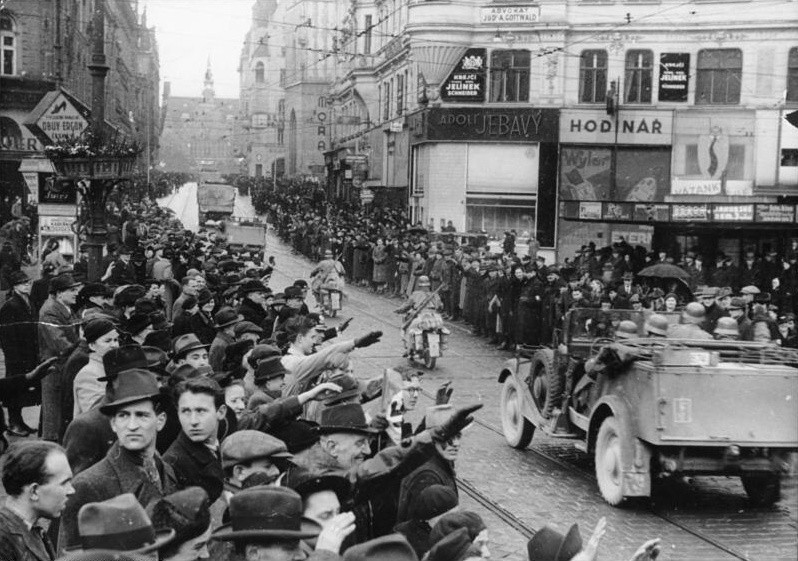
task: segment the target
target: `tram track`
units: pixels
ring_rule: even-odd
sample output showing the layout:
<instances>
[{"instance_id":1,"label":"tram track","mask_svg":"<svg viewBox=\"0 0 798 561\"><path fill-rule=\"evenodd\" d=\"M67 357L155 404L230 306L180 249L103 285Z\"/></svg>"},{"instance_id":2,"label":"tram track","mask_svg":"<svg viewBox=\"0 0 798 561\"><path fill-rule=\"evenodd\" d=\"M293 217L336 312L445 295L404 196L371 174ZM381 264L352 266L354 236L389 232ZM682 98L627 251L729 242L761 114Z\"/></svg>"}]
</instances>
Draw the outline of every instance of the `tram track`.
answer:
<instances>
[{"instance_id":1,"label":"tram track","mask_svg":"<svg viewBox=\"0 0 798 561\"><path fill-rule=\"evenodd\" d=\"M537 530L528 525L469 481L458 476L458 485L472 499L527 539L535 535ZM751 561L751 557L696 528L676 519L664 510L650 505L646 512L718 550L740 561ZM539 449L528 447L528 452L576 476L596 484L595 474L581 468ZM381 323L400 329L402 324L390 316L380 315L367 306L358 304L354 299L350 299L347 306L358 313L369 317ZM504 438L503 431L498 427L476 416L474 425ZM361 295L377 296L387 303L394 303L390 298L369 293L360 287L349 285L348 289ZM459 353L455 350L448 350L449 354L472 361L479 357ZM435 396L426 390L422 390L422 394L434 403ZM461 326L453 325L458 331L468 334L468 330ZM301 256L282 252L284 257L290 256L296 258L305 259Z\"/></svg>"}]
</instances>

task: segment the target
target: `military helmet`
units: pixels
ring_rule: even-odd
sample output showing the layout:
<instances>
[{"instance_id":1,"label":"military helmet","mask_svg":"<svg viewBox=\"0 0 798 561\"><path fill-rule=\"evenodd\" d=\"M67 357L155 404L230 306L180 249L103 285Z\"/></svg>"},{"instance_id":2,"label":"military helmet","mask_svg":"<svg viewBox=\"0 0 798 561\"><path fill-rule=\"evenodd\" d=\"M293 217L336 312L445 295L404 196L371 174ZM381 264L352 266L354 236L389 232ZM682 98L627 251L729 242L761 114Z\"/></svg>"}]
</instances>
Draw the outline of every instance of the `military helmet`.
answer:
<instances>
[{"instance_id":1,"label":"military helmet","mask_svg":"<svg viewBox=\"0 0 798 561\"><path fill-rule=\"evenodd\" d=\"M637 324L633 321L629 320L623 320L619 324L615 334L616 338L625 339L637 338L639 336L638 332L638 328Z\"/></svg>"},{"instance_id":2,"label":"military helmet","mask_svg":"<svg viewBox=\"0 0 798 561\"><path fill-rule=\"evenodd\" d=\"M430 285L430 280L428 276L424 275L418 277L417 282L417 286L420 287L429 287Z\"/></svg>"},{"instance_id":3,"label":"military helmet","mask_svg":"<svg viewBox=\"0 0 798 561\"><path fill-rule=\"evenodd\" d=\"M733 318L729 317L722 317L718 319L716 327L714 331L715 335L731 336L736 338L740 335L737 321Z\"/></svg>"},{"instance_id":4,"label":"military helmet","mask_svg":"<svg viewBox=\"0 0 798 561\"><path fill-rule=\"evenodd\" d=\"M691 302L685 306L682 315L682 319L683 323L698 324L704 321L705 317L705 309L703 305L697 302Z\"/></svg>"},{"instance_id":5,"label":"military helmet","mask_svg":"<svg viewBox=\"0 0 798 561\"><path fill-rule=\"evenodd\" d=\"M653 314L648 319L645 324L644 328L647 333L659 335L664 337L667 336L667 330L669 326L669 322L665 316L658 314Z\"/></svg>"}]
</instances>

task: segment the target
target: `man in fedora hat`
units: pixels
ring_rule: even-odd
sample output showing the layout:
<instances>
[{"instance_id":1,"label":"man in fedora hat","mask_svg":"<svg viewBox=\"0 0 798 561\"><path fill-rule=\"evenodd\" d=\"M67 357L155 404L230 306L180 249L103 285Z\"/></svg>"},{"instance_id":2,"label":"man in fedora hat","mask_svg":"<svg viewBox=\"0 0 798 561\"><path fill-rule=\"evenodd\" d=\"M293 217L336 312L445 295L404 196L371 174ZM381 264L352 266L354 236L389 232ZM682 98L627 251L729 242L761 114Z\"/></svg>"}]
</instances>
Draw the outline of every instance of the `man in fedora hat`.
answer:
<instances>
[{"instance_id":1,"label":"man in fedora hat","mask_svg":"<svg viewBox=\"0 0 798 561\"><path fill-rule=\"evenodd\" d=\"M217 332L209 351L209 363L214 371L221 371L224 357L224 352L227 347L235 341L235 326L245 319L233 309L229 307L224 307L214 315L214 321Z\"/></svg>"},{"instance_id":2,"label":"man in fedora hat","mask_svg":"<svg viewBox=\"0 0 798 561\"><path fill-rule=\"evenodd\" d=\"M71 274L66 273L54 277L50 283L50 296L39 311L38 337L41 360L64 356L79 340L78 326L79 320L73 310L81 283L76 281ZM42 383L42 420L41 435L43 439L55 441L58 437L61 419L61 408L62 390L60 376L48 376ZM64 390L71 391L71 387Z\"/></svg>"},{"instance_id":3,"label":"man in fedora hat","mask_svg":"<svg viewBox=\"0 0 798 561\"><path fill-rule=\"evenodd\" d=\"M300 544L301 540L317 538L316 550L306 559L310 561L335 560L344 538L354 530L353 515L339 517L335 524L322 531L317 524L303 517L301 497L294 491L283 487L257 486L238 493L230 501L230 523L222 526L212 534L211 540L232 541L235 545L236 555L233 559L249 561L282 561L306 558Z\"/></svg>"},{"instance_id":4,"label":"man in fedora hat","mask_svg":"<svg viewBox=\"0 0 798 561\"><path fill-rule=\"evenodd\" d=\"M0 559L24 561L52 561L56 558L55 550L44 530L38 523L40 519L56 519L62 514L68 499L75 492L72 483L72 472L63 449L54 443L43 441L20 441L12 445L4 454L2 465L2 484L7 496L0 510Z\"/></svg>"},{"instance_id":5,"label":"man in fedora hat","mask_svg":"<svg viewBox=\"0 0 798 561\"><path fill-rule=\"evenodd\" d=\"M175 339L172 347L172 364L175 368L187 363L195 368L209 365L208 358L208 351L209 345L203 343L193 334L187 334L179 336Z\"/></svg>"},{"instance_id":6,"label":"man in fedora hat","mask_svg":"<svg viewBox=\"0 0 798 561\"><path fill-rule=\"evenodd\" d=\"M32 280L23 270L10 273L11 296L0 308L0 343L5 359L5 377L22 376L36 367L39 362L36 319L30 300ZM34 385L34 392L6 397L4 400L9 412L9 423L8 432L13 436L25 436L36 431L25 424L22 415L22 408L39 402L41 389Z\"/></svg>"},{"instance_id":7,"label":"man in fedora hat","mask_svg":"<svg viewBox=\"0 0 798 561\"><path fill-rule=\"evenodd\" d=\"M118 258L109 266L101 280L106 281L113 286L119 286L128 285L136 283L136 273L133 265L131 262L132 249L127 245L123 245L119 250Z\"/></svg>"},{"instance_id":8,"label":"man in fedora hat","mask_svg":"<svg viewBox=\"0 0 798 561\"><path fill-rule=\"evenodd\" d=\"M77 525L80 541L66 551L89 551L98 550L127 552L145 555L157 552L176 539L176 531L170 527L155 529L146 511L132 493L125 493L105 500L83 504L78 513Z\"/></svg>"},{"instance_id":9,"label":"man in fedora hat","mask_svg":"<svg viewBox=\"0 0 798 561\"><path fill-rule=\"evenodd\" d=\"M164 461L172 466L179 486L183 488L194 486L202 487L207 493L212 504L221 496L224 479L217 435L220 422L225 419L226 411L224 400L224 392L216 381L206 377L195 377L179 383L174 395L177 399L177 413L182 430L163 456Z\"/></svg>"},{"instance_id":10,"label":"man in fedora hat","mask_svg":"<svg viewBox=\"0 0 798 561\"><path fill-rule=\"evenodd\" d=\"M208 547L208 543L212 530L210 504L207 493L201 488L194 486L182 490L150 503L146 509L154 528L171 528L175 530L175 538L158 552L161 561L192 561L196 559L206 559L211 557Z\"/></svg>"},{"instance_id":11,"label":"man in fedora hat","mask_svg":"<svg viewBox=\"0 0 798 561\"><path fill-rule=\"evenodd\" d=\"M125 345L107 352L102 358L105 377L101 381L105 382L105 394L97 406L77 416L67 425L63 440L63 444L74 473L76 475L102 460L117 438L106 416L100 411L100 407L113 401L114 384L120 372L136 368L146 368L150 366L144 351L137 345Z\"/></svg>"},{"instance_id":12,"label":"man in fedora hat","mask_svg":"<svg viewBox=\"0 0 798 561\"><path fill-rule=\"evenodd\" d=\"M176 490L176 479L172 468L161 459L156 450L157 433L165 424L165 416L161 411L161 394L156 374L144 369L130 369L116 377L112 401L99 407L100 411L110 418L111 427L117 437L117 441L110 449L103 460L79 474L73 482L76 492L68 504L59 535L59 549L79 544L78 528L75 522L80 508L87 503L103 501L124 493L133 493L142 505Z\"/></svg>"}]
</instances>

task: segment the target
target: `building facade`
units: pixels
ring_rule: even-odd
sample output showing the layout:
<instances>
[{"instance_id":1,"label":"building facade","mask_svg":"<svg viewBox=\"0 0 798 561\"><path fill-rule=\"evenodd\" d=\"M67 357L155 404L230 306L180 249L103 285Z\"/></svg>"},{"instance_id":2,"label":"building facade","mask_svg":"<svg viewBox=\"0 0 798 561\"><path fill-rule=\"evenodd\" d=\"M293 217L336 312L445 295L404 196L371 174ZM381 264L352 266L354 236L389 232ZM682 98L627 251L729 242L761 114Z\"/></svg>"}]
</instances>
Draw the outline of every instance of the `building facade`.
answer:
<instances>
[{"instance_id":1,"label":"building facade","mask_svg":"<svg viewBox=\"0 0 798 561\"><path fill-rule=\"evenodd\" d=\"M4 205L18 196L27 201L27 194L36 195L38 181L44 181L40 172L53 172L43 155L41 142L24 124L31 112L47 93L62 87L79 106L91 107L91 78L87 67L91 53L91 22L95 6L93 0L81 2L53 2L45 0L31 0L23 3L8 3L0 12L0 188ZM158 102L159 70L158 50L154 30L147 25L146 12L139 14L137 2L106 2L106 23L105 52L109 70L106 79L106 120L125 136L139 140L146 148L139 163L140 169L156 159L159 145L160 125Z\"/></svg>"},{"instance_id":2,"label":"building facade","mask_svg":"<svg viewBox=\"0 0 798 561\"><path fill-rule=\"evenodd\" d=\"M240 112L243 131L241 144L245 147L248 176L281 175L285 174L286 137L285 94L281 87L285 74L285 53L284 38L286 26L274 23L274 14L277 7L277 0L257 0L252 9L252 25L245 38L239 65L240 83Z\"/></svg>"},{"instance_id":3,"label":"building facade","mask_svg":"<svg viewBox=\"0 0 798 561\"><path fill-rule=\"evenodd\" d=\"M202 95L198 97L171 96L170 82L164 82L162 105L164 123L161 141L162 147L160 160L165 171L181 171L204 172L216 180L220 175L241 173L245 159L241 148L242 132L238 98L216 98L214 90L213 72L209 61L204 77Z\"/></svg>"},{"instance_id":4,"label":"building facade","mask_svg":"<svg viewBox=\"0 0 798 561\"><path fill-rule=\"evenodd\" d=\"M296 127L294 161L315 155L326 133L325 171L329 196L382 205L398 192L416 221L436 227L451 220L459 231L482 231L497 237L510 228L537 237L544 248L558 249L564 258L591 241L601 247L620 240L677 255L697 246L708 256L720 251L737 258L747 248L782 251L798 227L798 130L784 118L798 108L798 10L776 10L769 3L746 0L546 0L498 4L481 0L416 1L340 0L330 55L336 66L324 101L318 95L316 112L324 102L327 126ZM294 42L288 57L310 56L309 43ZM277 3L288 13L291 1ZM301 39L302 27L292 35Z\"/></svg>"}]
</instances>

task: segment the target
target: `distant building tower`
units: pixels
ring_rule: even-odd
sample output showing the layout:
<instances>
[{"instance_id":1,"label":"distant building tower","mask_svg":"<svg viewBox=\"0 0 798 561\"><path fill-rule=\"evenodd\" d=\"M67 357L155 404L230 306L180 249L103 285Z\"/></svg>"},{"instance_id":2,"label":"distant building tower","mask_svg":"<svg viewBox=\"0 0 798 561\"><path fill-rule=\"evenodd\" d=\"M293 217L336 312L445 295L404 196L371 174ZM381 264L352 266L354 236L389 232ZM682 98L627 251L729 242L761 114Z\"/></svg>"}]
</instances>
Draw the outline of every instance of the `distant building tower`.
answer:
<instances>
[{"instance_id":1,"label":"distant building tower","mask_svg":"<svg viewBox=\"0 0 798 561\"><path fill-rule=\"evenodd\" d=\"M204 80L204 85L202 97L204 102L208 103L213 101L214 97L214 84L211 67L210 57L208 57L207 67Z\"/></svg>"}]
</instances>

